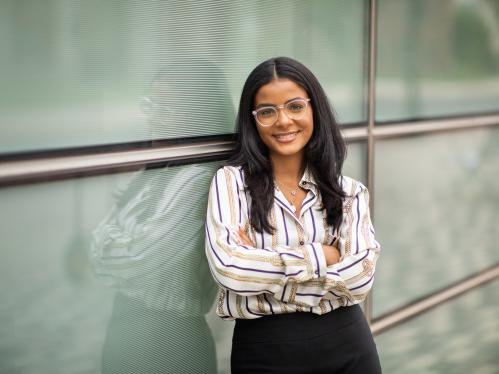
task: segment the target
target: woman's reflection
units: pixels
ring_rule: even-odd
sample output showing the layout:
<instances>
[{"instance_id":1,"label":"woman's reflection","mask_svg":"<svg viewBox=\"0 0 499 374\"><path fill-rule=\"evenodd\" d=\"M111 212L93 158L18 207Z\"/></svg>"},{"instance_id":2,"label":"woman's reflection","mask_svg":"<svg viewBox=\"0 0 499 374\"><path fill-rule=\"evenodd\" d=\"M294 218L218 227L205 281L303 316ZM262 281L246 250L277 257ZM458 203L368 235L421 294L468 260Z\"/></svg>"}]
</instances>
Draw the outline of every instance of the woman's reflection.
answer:
<instances>
[{"instance_id":1,"label":"woman's reflection","mask_svg":"<svg viewBox=\"0 0 499 374\"><path fill-rule=\"evenodd\" d=\"M216 373L216 357L213 339L204 317L212 305L216 291L203 253L204 235L204 216L206 208L206 194L216 166L208 163L137 172L125 190L117 194L115 206L93 232L92 261L96 275L117 291L103 349L102 373ZM213 65L200 60L171 65L159 72L153 80L148 97L141 104L147 112L153 138L168 137L189 133L189 127L202 122L209 126L226 126L233 121L233 110L222 73ZM187 106L181 99L186 91L195 104Z\"/></svg>"}]
</instances>

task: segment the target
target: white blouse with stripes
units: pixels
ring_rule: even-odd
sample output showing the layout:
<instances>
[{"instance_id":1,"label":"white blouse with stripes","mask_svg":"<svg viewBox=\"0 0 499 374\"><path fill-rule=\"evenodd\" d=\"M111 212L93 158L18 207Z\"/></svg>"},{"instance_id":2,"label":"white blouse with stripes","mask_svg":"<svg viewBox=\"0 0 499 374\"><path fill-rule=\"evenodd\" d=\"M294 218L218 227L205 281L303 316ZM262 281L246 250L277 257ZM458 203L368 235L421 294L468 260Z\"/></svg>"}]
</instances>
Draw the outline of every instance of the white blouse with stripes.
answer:
<instances>
[{"instance_id":1,"label":"white blouse with stripes","mask_svg":"<svg viewBox=\"0 0 499 374\"><path fill-rule=\"evenodd\" d=\"M360 182L344 175L341 179L342 186L347 195L343 204L343 219L339 230L334 230L327 224L325 211L320 210L321 200L317 185L307 169L302 177L299 185L308 191L301 208L299 218L294 215L290 204L277 186L274 191L274 204L269 214L270 222L276 229L273 234L256 232L248 223L251 198L245 184L241 167L226 166L219 169L213 179L209 192L207 212L205 249L212 275L220 287L216 314L225 319L254 319L263 315L307 311L318 314L323 314L337 308L362 302L372 287L376 262L380 252L380 245L375 239L369 211L369 194L367 188ZM338 263L327 267L321 244L332 244L340 250L341 257ZM237 230L242 226L254 245L250 246L237 244Z\"/></svg>"}]
</instances>

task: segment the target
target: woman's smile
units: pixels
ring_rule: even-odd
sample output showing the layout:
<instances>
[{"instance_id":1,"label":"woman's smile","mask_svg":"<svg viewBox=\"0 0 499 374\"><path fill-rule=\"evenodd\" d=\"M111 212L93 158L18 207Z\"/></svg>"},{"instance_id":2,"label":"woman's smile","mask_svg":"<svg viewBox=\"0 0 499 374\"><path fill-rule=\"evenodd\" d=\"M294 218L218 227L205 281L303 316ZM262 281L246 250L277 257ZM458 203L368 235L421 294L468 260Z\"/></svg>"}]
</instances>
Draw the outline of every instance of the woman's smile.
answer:
<instances>
[{"instance_id":1,"label":"woman's smile","mask_svg":"<svg viewBox=\"0 0 499 374\"><path fill-rule=\"evenodd\" d=\"M300 132L302 131L301 130L295 131L283 133L278 133L271 136L275 137L278 142L283 143L289 143L295 140Z\"/></svg>"}]
</instances>

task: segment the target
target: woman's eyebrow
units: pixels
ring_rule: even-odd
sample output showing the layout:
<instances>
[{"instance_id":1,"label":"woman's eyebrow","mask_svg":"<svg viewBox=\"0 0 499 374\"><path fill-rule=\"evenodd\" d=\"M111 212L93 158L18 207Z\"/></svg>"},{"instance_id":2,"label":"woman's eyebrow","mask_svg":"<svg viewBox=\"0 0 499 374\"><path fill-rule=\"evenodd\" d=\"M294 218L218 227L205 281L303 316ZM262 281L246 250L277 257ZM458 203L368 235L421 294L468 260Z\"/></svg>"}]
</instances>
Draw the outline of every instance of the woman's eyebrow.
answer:
<instances>
[{"instance_id":1,"label":"woman's eyebrow","mask_svg":"<svg viewBox=\"0 0 499 374\"><path fill-rule=\"evenodd\" d=\"M262 107L266 107L269 106L273 107L277 106L275 104L265 103L260 103L254 107L256 108L255 109ZM295 97L286 101L284 104L286 104L294 100L299 99L306 99L308 98L299 97Z\"/></svg>"}]
</instances>

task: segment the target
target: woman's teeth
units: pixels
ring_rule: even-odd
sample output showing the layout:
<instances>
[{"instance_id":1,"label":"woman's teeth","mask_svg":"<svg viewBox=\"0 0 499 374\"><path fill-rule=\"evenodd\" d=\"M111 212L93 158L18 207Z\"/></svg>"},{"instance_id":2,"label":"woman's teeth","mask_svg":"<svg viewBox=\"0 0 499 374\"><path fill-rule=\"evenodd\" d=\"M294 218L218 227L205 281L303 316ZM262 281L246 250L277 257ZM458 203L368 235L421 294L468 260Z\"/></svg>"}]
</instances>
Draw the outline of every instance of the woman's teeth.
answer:
<instances>
[{"instance_id":1,"label":"woman's teeth","mask_svg":"<svg viewBox=\"0 0 499 374\"><path fill-rule=\"evenodd\" d=\"M293 133L288 133L284 134L274 135L274 136L278 141L283 142L289 142L295 139L298 133L299 132L291 132Z\"/></svg>"}]
</instances>

